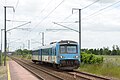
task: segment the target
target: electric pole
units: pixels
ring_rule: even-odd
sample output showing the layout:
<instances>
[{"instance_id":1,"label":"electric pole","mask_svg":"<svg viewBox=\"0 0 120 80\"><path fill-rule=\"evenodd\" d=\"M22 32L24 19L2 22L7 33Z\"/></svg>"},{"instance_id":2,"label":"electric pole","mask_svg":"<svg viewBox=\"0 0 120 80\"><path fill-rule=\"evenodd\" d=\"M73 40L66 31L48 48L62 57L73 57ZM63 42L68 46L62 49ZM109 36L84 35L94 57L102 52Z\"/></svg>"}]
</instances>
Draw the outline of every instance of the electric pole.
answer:
<instances>
[{"instance_id":1,"label":"electric pole","mask_svg":"<svg viewBox=\"0 0 120 80\"><path fill-rule=\"evenodd\" d=\"M28 51L30 48L30 40L28 40Z\"/></svg>"},{"instance_id":2,"label":"electric pole","mask_svg":"<svg viewBox=\"0 0 120 80\"><path fill-rule=\"evenodd\" d=\"M42 46L44 46L44 32L42 32Z\"/></svg>"},{"instance_id":3,"label":"electric pole","mask_svg":"<svg viewBox=\"0 0 120 80\"><path fill-rule=\"evenodd\" d=\"M6 66L6 56L7 52L6 54L7 41L7 36L6 31L7 33L6 28L6 8L13 8L13 12L15 12L14 7L12 6L4 6L4 36L5 34L4 43L4 66Z\"/></svg>"},{"instance_id":4,"label":"electric pole","mask_svg":"<svg viewBox=\"0 0 120 80\"><path fill-rule=\"evenodd\" d=\"M7 43L6 36L6 7L4 5L4 36L5 34L4 41L4 46L5 44L4 49L4 66L6 66L6 48L7 44L5 43Z\"/></svg>"},{"instance_id":5,"label":"electric pole","mask_svg":"<svg viewBox=\"0 0 120 80\"><path fill-rule=\"evenodd\" d=\"M81 54L81 9L75 8L73 8L72 11L73 14L73 10L79 10L79 42L80 52Z\"/></svg>"},{"instance_id":6,"label":"electric pole","mask_svg":"<svg viewBox=\"0 0 120 80\"><path fill-rule=\"evenodd\" d=\"M80 51L81 53L81 9L77 9L79 10L79 41Z\"/></svg>"}]
</instances>

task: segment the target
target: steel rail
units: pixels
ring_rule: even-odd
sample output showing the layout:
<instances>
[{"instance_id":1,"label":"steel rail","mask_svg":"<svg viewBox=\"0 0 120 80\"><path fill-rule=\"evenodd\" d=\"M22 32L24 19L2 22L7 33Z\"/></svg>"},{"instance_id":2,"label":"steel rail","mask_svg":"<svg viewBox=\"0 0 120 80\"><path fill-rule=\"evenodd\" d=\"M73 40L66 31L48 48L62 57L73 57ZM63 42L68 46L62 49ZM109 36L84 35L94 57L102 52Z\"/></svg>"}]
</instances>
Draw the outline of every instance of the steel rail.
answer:
<instances>
[{"instance_id":1,"label":"steel rail","mask_svg":"<svg viewBox=\"0 0 120 80\"><path fill-rule=\"evenodd\" d=\"M35 70L41 71L53 77L58 80L62 80L64 79L54 74L48 72L42 69L40 69L32 65L28 64L25 62L19 59L18 59L11 57L11 58L19 64L24 67L35 75L42 80L46 80L44 78L39 75L41 74L38 74L34 71L28 68L32 67L33 68L35 69L33 70L37 69ZM27 64L27 68L26 66ZM28 66L29 66L29 67L28 67Z\"/></svg>"}]
</instances>

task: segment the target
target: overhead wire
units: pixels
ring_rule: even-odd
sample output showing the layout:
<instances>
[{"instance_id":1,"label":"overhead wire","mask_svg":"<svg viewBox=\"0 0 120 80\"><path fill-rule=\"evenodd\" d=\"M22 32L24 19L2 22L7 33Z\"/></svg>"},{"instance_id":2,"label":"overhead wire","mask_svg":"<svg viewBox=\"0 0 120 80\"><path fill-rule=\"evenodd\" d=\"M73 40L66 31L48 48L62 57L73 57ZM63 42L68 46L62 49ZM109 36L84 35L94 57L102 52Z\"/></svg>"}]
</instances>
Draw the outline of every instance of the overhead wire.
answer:
<instances>
[{"instance_id":1,"label":"overhead wire","mask_svg":"<svg viewBox=\"0 0 120 80\"><path fill-rule=\"evenodd\" d=\"M50 4L53 0L50 0L44 8L40 11L39 15L43 13L45 10ZM38 16L37 17L38 19ZM35 16L35 18L36 18L36 17ZM34 18L33 17L33 19L34 19Z\"/></svg>"},{"instance_id":2,"label":"overhead wire","mask_svg":"<svg viewBox=\"0 0 120 80\"><path fill-rule=\"evenodd\" d=\"M118 2L113 4L101 9L98 11L90 15L96 14L98 12L103 11L103 10L112 6L120 2L119 0ZM96 1L87 6L81 9L83 10L89 7L99 1L100 0L96 0ZM74 14L72 14L70 15L63 20L65 20L72 16ZM43 20L47 18L47 17L50 15L46 16ZM39 25L42 21L38 24Z\"/></svg>"},{"instance_id":3,"label":"overhead wire","mask_svg":"<svg viewBox=\"0 0 120 80\"><path fill-rule=\"evenodd\" d=\"M101 0L97 0L92 3L82 8L81 10L83 10L91 6ZM71 17L73 14L70 14L70 15L66 17L63 21L64 21ZM78 11L74 12L74 14L78 13L76 12Z\"/></svg>"},{"instance_id":4,"label":"overhead wire","mask_svg":"<svg viewBox=\"0 0 120 80\"><path fill-rule=\"evenodd\" d=\"M81 19L84 19L88 17L90 17L106 9L116 4L120 3L120 1L118 1L110 5L99 10L93 13L88 16ZM85 9L90 6L94 4L100 0L98 0L89 5L81 9L81 10ZM72 15L73 14L69 15L66 19L72 16Z\"/></svg>"},{"instance_id":5,"label":"overhead wire","mask_svg":"<svg viewBox=\"0 0 120 80\"><path fill-rule=\"evenodd\" d=\"M100 0L97 0L87 6L81 9L85 9L94 4L98 2ZM64 21L71 17L73 14L71 14L68 16L62 21ZM76 10L76 12L74 14L78 12ZM67 22L65 22L65 23L69 23ZM61 21L60 23L62 23ZM59 23L59 22L58 21L58 23ZM73 22L72 21L72 23L73 23ZM63 22L63 23L64 23L64 22Z\"/></svg>"},{"instance_id":6,"label":"overhead wire","mask_svg":"<svg viewBox=\"0 0 120 80\"><path fill-rule=\"evenodd\" d=\"M65 0L62 0L51 12L38 23L31 31L35 29L37 26L38 28L39 23L40 24L47 18L59 7Z\"/></svg>"},{"instance_id":7,"label":"overhead wire","mask_svg":"<svg viewBox=\"0 0 120 80\"><path fill-rule=\"evenodd\" d=\"M92 3L82 8L81 10L83 10L91 6L101 0L97 0ZM70 15L66 17L63 21L64 21L71 17L73 14L70 14ZM74 14L78 13L76 12L78 11L74 12Z\"/></svg>"},{"instance_id":8,"label":"overhead wire","mask_svg":"<svg viewBox=\"0 0 120 80\"><path fill-rule=\"evenodd\" d=\"M43 13L45 10L50 4L53 0L50 0L44 8L40 11L39 15ZM30 33L32 31L31 29Z\"/></svg>"},{"instance_id":9,"label":"overhead wire","mask_svg":"<svg viewBox=\"0 0 120 80\"><path fill-rule=\"evenodd\" d=\"M3 8L3 5L4 4L0 3L0 4Z\"/></svg>"},{"instance_id":10,"label":"overhead wire","mask_svg":"<svg viewBox=\"0 0 120 80\"><path fill-rule=\"evenodd\" d=\"M82 8L81 10L83 10L89 7L99 1L100 0L96 0L96 1L92 3L87 6ZM72 16L74 14L71 14L64 19L65 20ZM46 16L43 20L47 18ZM38 24L39 25L42 21ZM75 13L77 13L76 11Z\"/></svg>"},{"instance_id":11,"label":"overhead wire","mask_svg":"<svg viewBox=\"0 0 120 80\"><path fill-rule=\"evenodd\" d=\"M12 21L12 28L14 25L14 21L13 23L15 16L15 12L13 14ZM19 3L19 0L17 0L17 2L15 6L14 7L15 11L16 11L17 8Z\"/></svg>"},{"instance_id":12,"label":"overhead wire","mask_svg":"<svg viewBox=\"0 0 120 80\"><path fill-rule=\"evenodd\" d=\"M18 7L19 1L20 0L17 0L17 2L15 8L16 9Z\"/></svg>"},{"instance_id":13,"label":"overhead wire","mask_svg":"<svg viewBox=\"0 0 120 80\"><path fill-rule=\"evenodd\" d=\"M101 0L96 0L96 1L82 8L81 10L83 10L87 8L96 3Z\"/></svg>"},{"instance_id":14,"label":"overhead wire","mask_svg":"<svg viewBox=\"0 0 120 80\"><path fill-rule=\"evenodd\" d=\"M110 5L99 10L91 14L86 17L82 18L84 19L92 16L106 9L119 3L120 3L120 1L118 1Z\"/></svg>"},{"instance_id":15,"label":"overhead wire","mask_svg":"<svg viewBox=\"0 0 120 80\"><path fill-rule=\"evenodd\" d=\"M40 13L44 12L44 11L50 4L53 0L50 0L46 6L46 7L43 8Z\"/></svg>"},{"instance_id":16,"label":"overhead wire","mask_svg":"<svg viewBox=\"0 0 120 80\"><path fill-rule=\"evenodd\" d=\"M42 23L42 21L44 21L54 10L62 4L64 0L59 4L59 5L50 12L41 22L36 25L33 29L41 23ZM96 1L83 8L81 9L84 9L94 4L100 0L96 0ZM73 15L74 14L70 14L70 15L66 17L63 21L67 19ZM44 7L44 9L40 12L42 12L46 9ZM48 5L50 3L49 1ZM77 12L76 11L76 13L77 13Z\"/></svg>"},{"instance_id":17,"label":"overhead wire","mask_svg":"<svg viewBox=\"0 0 120 80\"><path fill-rule=\"evenodd\" d=\"M33 28L30 32L33 31L37 26L38 28L38 25L42 23L42 22L54 12L65 0L62 0L50 13L41 21L34 27Z\"/></svg>"}]
</instances>

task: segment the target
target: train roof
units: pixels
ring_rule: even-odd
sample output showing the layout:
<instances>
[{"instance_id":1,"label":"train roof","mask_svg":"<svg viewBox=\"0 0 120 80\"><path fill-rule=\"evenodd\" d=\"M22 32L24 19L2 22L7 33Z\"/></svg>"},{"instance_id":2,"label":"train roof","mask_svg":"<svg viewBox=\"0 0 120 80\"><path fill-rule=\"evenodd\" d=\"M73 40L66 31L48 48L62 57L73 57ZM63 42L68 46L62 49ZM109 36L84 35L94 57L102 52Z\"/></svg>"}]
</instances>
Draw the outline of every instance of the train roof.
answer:
<instances>
[{"instance_id":1,"label":"train roof","mask_svg":"<svg viewBox=\"0 0 120 80\"><path fill-rule=\"evenodd\" d=\"M73 43L77 44L77 42L76 41L68 40L62 40L58 42L52 42L49 44L54 44L59 43L60 44L69 43Z\"/></svg>"},{"instance_id":2,"label":"train roof","mask_svg":"<svg viewBox=\"0 0 120 80\"><path fill-rule=\"evenodd\" d=\"M57 44L61 44L59 45L66 44L79 44L75 41L69 40L63 40L56 42L52 42L48 45L42 46L38 49L36 50L42 49L55 47L56 45ZM34 51L34 50L33 49L33 51Z\"/></svg>"},{"instance_id":3,"label":"train roof","mask_svg":"<svg viewBox=\"0 0 120 80\"><path fill-rule=\"evenodd\" d=\"M40 49L49 48L55 47L57 43L53 43L55 44L44 45L46 46L41 46Z\"/></svg>"},{"instance_id":4,"label":"train roof","mask_svg":"<svg viewBox=\"0 0 120 80\"><path fill-rule=\"evenodd\" d=\"M76 41L68 40L62 40L57 43L78 43Z\"/></svg>"},{"instance_id":5,"label":"train roof","mask_svg":"<svg viewBox=\"0 0 120 80\"><path fill-rule=\"evenodd\" d=\"M41 47L40 48L40 49L49 48L53 47L50 45L46 45Z\"/></svg>"}]
</instances>

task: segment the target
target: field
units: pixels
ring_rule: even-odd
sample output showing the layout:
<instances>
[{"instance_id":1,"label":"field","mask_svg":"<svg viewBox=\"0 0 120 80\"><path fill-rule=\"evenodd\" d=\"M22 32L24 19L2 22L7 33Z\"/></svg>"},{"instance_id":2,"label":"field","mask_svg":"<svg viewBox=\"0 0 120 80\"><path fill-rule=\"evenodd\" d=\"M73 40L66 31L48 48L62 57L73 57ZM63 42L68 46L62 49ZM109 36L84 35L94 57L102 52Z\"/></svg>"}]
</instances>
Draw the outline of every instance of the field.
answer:
<instances>
[{"instance_id":1,"label":"field","mask_svg":"<svg viewBox=\"0 0 120 80\"><path fill-rule=\"evenodd\" d=\"M120 56L103 56L104 58L104 62L101 64L81 64L80 68L78 69L81 71L83 71L95 74L104 76L117 78L120 79Z\"/></svg>"}]
</instances>

